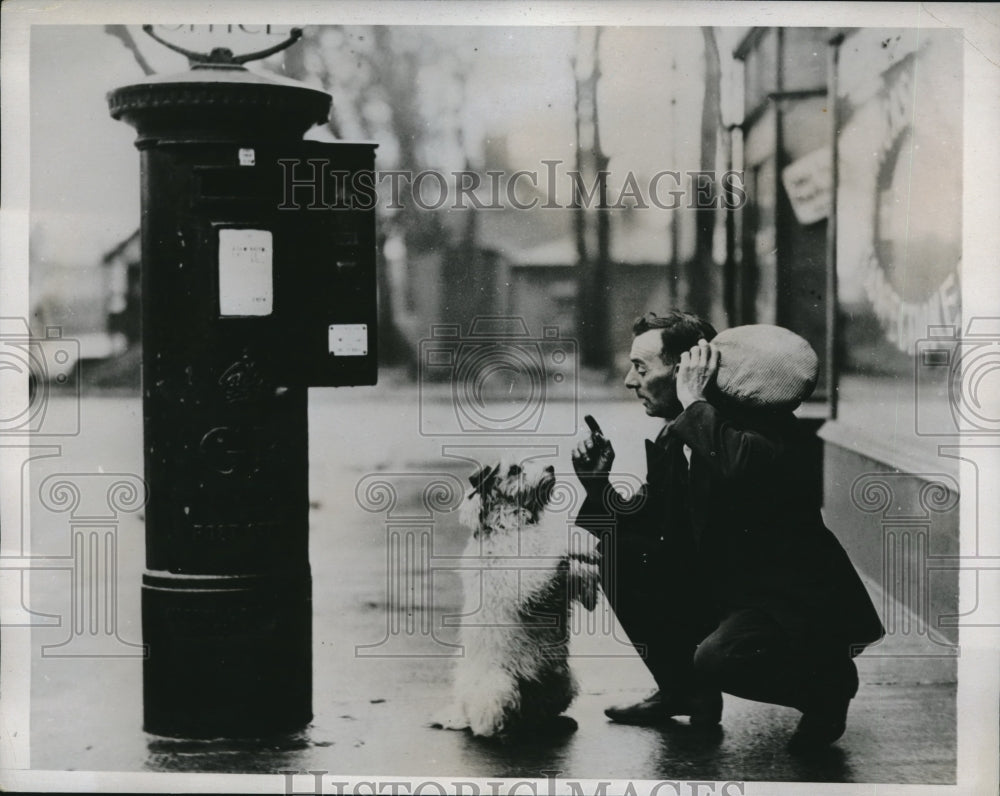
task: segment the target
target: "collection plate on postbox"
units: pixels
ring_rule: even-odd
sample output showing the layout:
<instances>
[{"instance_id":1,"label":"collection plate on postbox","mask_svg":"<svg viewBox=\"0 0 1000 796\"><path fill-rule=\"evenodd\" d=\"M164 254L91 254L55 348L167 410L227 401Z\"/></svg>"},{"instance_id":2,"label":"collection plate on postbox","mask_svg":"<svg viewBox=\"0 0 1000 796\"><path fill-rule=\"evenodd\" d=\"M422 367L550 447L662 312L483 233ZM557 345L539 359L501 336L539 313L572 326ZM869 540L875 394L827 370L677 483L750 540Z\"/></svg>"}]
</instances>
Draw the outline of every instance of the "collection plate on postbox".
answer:
<instances>
[{"instance_id":1,"label":"collection plate on postbox","mask_svg":"<svg viewBox=\"0 0 1000 796\"><path fill-rule=\"evenodd\" d=\"M208 247L214 252L219 321L239 336L241 326L288 386L335 386L375 384L377 379L377 300L376 296L374 190L366 180L374 173L374 144L299 142L279 148L234 146L228 162L203 163L195 167L193 212L214 230Z\"/></svg>"}]
</instances>

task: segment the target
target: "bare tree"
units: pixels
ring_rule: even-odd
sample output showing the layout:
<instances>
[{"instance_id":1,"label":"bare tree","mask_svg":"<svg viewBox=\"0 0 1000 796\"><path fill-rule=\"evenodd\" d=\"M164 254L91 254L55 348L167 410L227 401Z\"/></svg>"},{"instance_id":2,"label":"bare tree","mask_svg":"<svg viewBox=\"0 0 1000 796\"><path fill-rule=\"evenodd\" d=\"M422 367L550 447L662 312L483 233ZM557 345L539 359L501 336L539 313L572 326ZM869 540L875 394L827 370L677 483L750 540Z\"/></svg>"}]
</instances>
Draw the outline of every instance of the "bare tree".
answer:
<instances>
[{"instance_id":1,"label":"bare tree","mask_svg":"<svg viewBox=\"0 0 1000 796\"><path fill-rule=\"evenodd\" d=\"M467 170L472 167L461 119L467 75L471 67L467 53L456 49L452 40L430 29L377 26L355 27L333 26L306 32L313 55L302 63L303 75L317 75L334 99L331 129L336 132L382 142L395 168L415 174L426 168L443 165L428 162L427 144L449 141ZM470 306L469 297L482 295L482 291L471 291L459 278L480 278L473 264L479 246L475 210L467 210L460 229L450 229L443 221L443 214L427 211L406 200L396 209L384 212L380 224L383 230L402 238L411 261L429 253L442 258L442 312L461 316ZM388 358L399 361L414 353L396 327L387 273L380 272L380 310L385 337L381 345ZM437 108L425 94L433 86L439 95ZM433 68L434 80L424 79L423 72Z\"/></svg>"},{"instance_id":2,"label":"bare tree","mask_svg":"<svg viewBox=\"0 0 1000 796\"><path fill-rule=\"evenodd\" d=\"M609 310L610 222L607 198L608 159L601 146L598 106L598 86L601 74L599 53L602 28L578 30L577 47L574 65L576 91L575 99L576 159L577 173L586 188L596 184L597 204L596 213L585 205L591 200L581 197L580 183L574 185L575 231L578 258L579 292L577 324L581 337L583 364L604 370L610 367L612 357L609 335Z\"/></svg>"},{"instance_id":3,"label":"bare tree","mask_svg":"<svg viewBox=\"0 0 1000 796\"><path fill-rule=\"evenodd\" d=\"M717 294L715 288L715 272L713 256L713 239L717 216L714 206L718 188L714 178L719 132L721 121L720 95L721 69L718 48L713 28L702 27L704 43L704 92L701 117L700 138L700 171L713 175L705 186L710 191L712 209L700 209L696 211L695 248L694 258L688 262L686 270L687 303L689 310L705 317L710 317L712 297Z\"/></svg>"},{"instance_id":4,"label":"bare tree","mask_svg":"<svg viewBox=\"0 0 1000 796\"><path fill-rule=\"evenodd\" d=\"M104 25L105 33L120 40L133 56L136 62L147 76L154 74L155 72L139 49L131 33L125 25Z\"/></svg>"}]
</instances>

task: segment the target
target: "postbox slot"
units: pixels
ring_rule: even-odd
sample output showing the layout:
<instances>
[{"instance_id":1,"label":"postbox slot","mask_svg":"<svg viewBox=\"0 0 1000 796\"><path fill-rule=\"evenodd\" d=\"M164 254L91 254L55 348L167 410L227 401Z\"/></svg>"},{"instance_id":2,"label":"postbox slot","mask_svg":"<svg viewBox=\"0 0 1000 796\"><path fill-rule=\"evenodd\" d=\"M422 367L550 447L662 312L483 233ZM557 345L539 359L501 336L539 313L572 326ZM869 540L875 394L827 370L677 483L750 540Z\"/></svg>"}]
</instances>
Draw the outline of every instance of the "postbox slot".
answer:
<instances>
[{"instance_id":1,"label":"postbox slot","mask_svg":"<svg viewBox=\"0 0 1000 796\"><path fill-rule=\"evenodd\" d=\"M267 182L256 167L204 167L196 167L195 172L198 177L198 193L202 198L217 199L241 199L266 197L269 192Z\"/></svg>"},{"instance_id":2,"label":"postbox slot","mask_svg":"<svg viewBox=\"0 0 1000 796\"><path fill-rule=\"evenodd\" d=\"M359 236L357 230L350 230L346 231L339 231L331 234L330 244L337 247L346 247L357 246L359 243Z\"/></svg>"}]
</instances>

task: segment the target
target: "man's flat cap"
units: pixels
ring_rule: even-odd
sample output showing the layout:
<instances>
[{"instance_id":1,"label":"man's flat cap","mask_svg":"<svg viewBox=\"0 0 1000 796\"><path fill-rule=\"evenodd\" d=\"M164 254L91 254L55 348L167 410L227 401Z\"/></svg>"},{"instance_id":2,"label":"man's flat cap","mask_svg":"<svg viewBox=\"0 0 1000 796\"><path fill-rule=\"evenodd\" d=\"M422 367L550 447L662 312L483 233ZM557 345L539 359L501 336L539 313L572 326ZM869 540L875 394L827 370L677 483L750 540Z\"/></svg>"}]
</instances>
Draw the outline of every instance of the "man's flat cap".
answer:
<instances>
[{"instance_id":1,"label":"man's flat cap","mask_svg":"<svg viewBox=\"0 0 1000 796\"><path fill-rule=\"evenodd\" d=\"M805 339L787 329L772 325L759 324L734 327L719 333L711 342L719 351L719 365L715 383L723 395L744 406L755 408L794 409L814 391L818 377L818 357Z\"/></svg>"}]
</instances>

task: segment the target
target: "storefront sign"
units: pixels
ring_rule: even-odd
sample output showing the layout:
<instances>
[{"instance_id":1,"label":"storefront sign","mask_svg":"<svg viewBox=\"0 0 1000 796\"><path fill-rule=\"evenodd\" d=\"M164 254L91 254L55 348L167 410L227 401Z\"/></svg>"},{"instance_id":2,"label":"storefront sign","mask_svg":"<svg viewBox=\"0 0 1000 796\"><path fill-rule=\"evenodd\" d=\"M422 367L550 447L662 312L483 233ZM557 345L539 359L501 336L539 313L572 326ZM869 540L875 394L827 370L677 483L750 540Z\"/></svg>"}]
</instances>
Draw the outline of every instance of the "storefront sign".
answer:
<instances>
[{"instance_id":1,"label":"storefront sign","mask_svg":"<svg viewBox=\"0 0 1000 796\"><path fill-rule=\"evenodd\" d=\"M961 294L959 272L960 265L955 265L955 271L949 274L934 293L924 301L906 301L895 289L887 279L876 255L871 251L864 283L866 292L888 340L900 350L913 355L916 342L926 337L930 326L961 326Z\"/></svg>"},{"instance_id":2,"label":"storefront sign","mask_svg":"<svg viewBox=\"0 0 1000 796\"><path fill-rule=\"evenodd\" d=\"M863 251L861 267L864 289L887 340L902 352L912 355L917 341L927 336L929 327L939 325L961 326L961 303L958 232L949 228L946 220L922 224L915 220L911 196L918 170L929 153L919 152L918 131L912 124L915 62L898 64L884 75L884 87L872 100L876 105L882 129L877 151L874 212L875 221L871 244Z\"/></svg>"}]
</instances>

